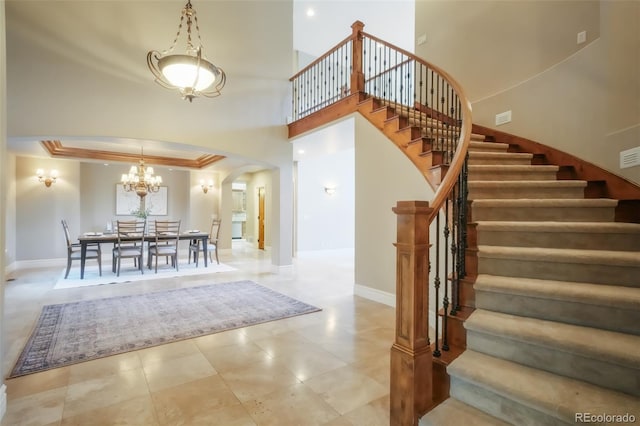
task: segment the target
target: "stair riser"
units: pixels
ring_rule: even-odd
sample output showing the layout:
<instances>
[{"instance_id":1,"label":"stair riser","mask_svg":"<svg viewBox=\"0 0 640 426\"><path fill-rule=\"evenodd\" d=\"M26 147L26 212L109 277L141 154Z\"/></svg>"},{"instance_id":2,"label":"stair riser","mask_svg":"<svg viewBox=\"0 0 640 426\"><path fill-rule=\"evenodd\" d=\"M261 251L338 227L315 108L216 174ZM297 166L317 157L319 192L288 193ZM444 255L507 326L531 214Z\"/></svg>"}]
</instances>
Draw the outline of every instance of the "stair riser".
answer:
<instances>
[{"instance_id":1,"label":"stair riser","mask_svg":"<svg viewBox=\"0 0 640 426\"><path fill-rule=\"evenodd\" d=\"M508 146L498 144L488 143L477 144L473 143L468 152L482 152L484 153L489 152L498 153L496 152L504 153L508 151Z\"/></svg>"},{"instance_id":2,"label":"stair riser","mask_svg":"<svg viewBox=\"0 0 640 426\"><path fill-rule=\"evenodd\" d=\"M560 248L577 249L594 249L624 251L640 251L640 234L618 234L575 232L544 232L532 230L528 231L496 231L484 230L479 228L477 232L479 244L493 246L528 247Z\"/></svg>"},{"instance_id":3,"label":"stair riser","mask_svg":"<svg viewBox=\"0 0 640 426\"><path fill-rule=\"evenodd\" d=\"M584 188L578 187L574 188L556 187L509 187L475 187L470 183L468 198L472 200L477 199L579 199L584 198Z\"/></svg>"},{"instance_id":4,"label":"stair riser","mask_svg":"<svg viewBox=\"0 0 640 426\"><path fill-rule=\"evenodd\" d=\"M546 320L631 334L640 335L640 310L626 309L616 306L598 305L575 301L550 299L523 295L502 293L487 291L477 288L475 292L476 296L476 307L480 309Z\"/></svg>"},{"instance_id":5,"label":"stair riser","mask_svg":"<svg viewBox=\"0 0 640 426\"><path fill-rule=\"evenodd\" d=\"M498 170L469 170L469 181L488 181L511 180L556 180L556 171L539 170L533 169L530 171L520 171Z\"/></svg>"},{"instance_id":6,"label":"stair riser","mask_svg":"<svg viewBox=\"0 0 640 426\"><path fill-rule=\"evenodd\" d=\"M565 352L557 349L538 345L533 342L522 342L503 336L490 335L476 330L468 330L467 344L469 349L538 369L584 381L602 387L635 395L640 395L640 370L611 363L579 354Z\"/></svg>"},{"instance_id":7,"label":"stair riser","mask_svg":"<svg viewBox=\"0 0 640 426\"><path fill-rule=\"evenodd\" d=\"M640 266L624 266L603 264L585 263L553 262L513 258L491 258L483 257L482 251L478 254L478 273L503 276L578 282L636 287L640 287Z\"/></svg>"},{"instance_id":8,"label":"stair riser","mask_svg":"<svg viewBox=\"0 0 640 426\"><path fill-rule=\"evenodd\" d=\"M546 413L537 410L526 405L502 396L494 392L487 388L484 388L455 376L451 376L450 381L450 395L455 398L471 406L491 415L514 425L525 426L574 425L574 422L568 419L564 422Z\"/></svg>"},{"instance_id":9,"label":"stair riser","mask_svg":"<svg viewBox=\"0 0 640 426\"><path fill-rule=\"evenodd\" d=\"M615 210L611 207L551 207L547 206L537 207L510 207L480 206L472 204L472 221L544 221L577 222L603 222L614 221L615 215Z\"/></svg>"},{"instance_id":10,"label":"stair riser","mask_svg":"<svg viewBox=\"0 0 640 426\"><path fill-rule=\"evenodd\" d=\"M531 159L528 157L521 158L511 157L500 158L488 157L478 157L470 156L468 165L523 165L521 166L531 165Z\"/></svg>"}]
</instances>

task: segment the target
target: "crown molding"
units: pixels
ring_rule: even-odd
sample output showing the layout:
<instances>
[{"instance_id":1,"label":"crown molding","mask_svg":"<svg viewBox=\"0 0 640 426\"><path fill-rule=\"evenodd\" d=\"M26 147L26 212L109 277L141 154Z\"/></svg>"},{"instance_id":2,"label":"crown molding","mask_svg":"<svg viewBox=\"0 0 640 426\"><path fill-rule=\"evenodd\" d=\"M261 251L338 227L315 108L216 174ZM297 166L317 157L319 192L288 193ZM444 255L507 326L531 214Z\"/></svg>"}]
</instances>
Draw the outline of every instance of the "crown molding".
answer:
<instances>
[{"instance_id":1,"label":"crown molding","mask_svg":"<svg viewBox=\"0 0 640 426\"><path fill-rule=\"evenodd\" d=\"M66 147L58 140L43 140L41 143L45 150L54 158L82 159L86 159L125 163L136 162L140 160L140 155L112 151L96 150L81 148ZM162 166L201 169L225 158L225 156L212 154L205 154L193 159L187 159L148 155L144 156L145 163Z\"/></svg>"}]
</instances>

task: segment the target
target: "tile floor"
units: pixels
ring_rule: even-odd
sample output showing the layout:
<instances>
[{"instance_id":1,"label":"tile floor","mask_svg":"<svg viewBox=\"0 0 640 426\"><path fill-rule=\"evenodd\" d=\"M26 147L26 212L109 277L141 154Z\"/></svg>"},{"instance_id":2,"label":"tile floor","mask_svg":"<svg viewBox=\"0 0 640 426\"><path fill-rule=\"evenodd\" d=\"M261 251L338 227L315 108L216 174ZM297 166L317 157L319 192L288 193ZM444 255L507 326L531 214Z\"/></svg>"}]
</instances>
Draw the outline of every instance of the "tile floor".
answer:
<instances>
[{"instance_id":1,"label":"tile floor","mask_svg":"<svg viewBox=\"0 0 640 426\"><path fill-rule=\"evenodd\" d=\"M389 425L389 350L393 339L394 309L353 295L353 254L345 251L300 254L291 270L274 275L268 254L238 241L230 252L221 254L221 261L235 267L237 271L206 275L58 290L52 289L62 267L17 271L5 286L4 351L3 372L10 371L29 334L43 304L48 304L237 280L249 279L323 309L319 312L132 352L13 379L6 379L8 407L1 425L82 425L215 425L234 426Z\"/></svg>"}]
</instances>

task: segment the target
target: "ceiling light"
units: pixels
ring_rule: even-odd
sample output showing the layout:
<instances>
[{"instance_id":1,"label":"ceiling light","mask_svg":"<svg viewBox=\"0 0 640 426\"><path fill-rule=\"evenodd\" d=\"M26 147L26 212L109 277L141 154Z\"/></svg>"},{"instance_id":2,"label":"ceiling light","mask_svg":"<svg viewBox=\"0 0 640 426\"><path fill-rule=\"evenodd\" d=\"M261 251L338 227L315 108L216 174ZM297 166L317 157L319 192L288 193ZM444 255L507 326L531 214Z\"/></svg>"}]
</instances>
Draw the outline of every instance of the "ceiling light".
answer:
<instances>
[{"instance_id":1,"label":"ceiling light","mask_svg":"<svg viewBox=\"0 0 640 426\"><path fill-rule=\"evenodd\" d=\"M306 13L307 17L313 17L315 14L315 10L312 8L308 8L310 9L307 9Z\"/></svg>"},{"instance_id":2,"label":"ceiling light","mask_svg":"<svg viewBox=\"0 0 640 426\"><path fill-rule=\"evenodd\" d=\"M149 193L154 192L158 192L162 181L161 176L154 176L154 172L153 167L145 167L142 148L141 149L141 157L138 165L132 165L128 174L122 174L121 182L125 191L129 192L134 191L142 199ZM144 210L142 206L140 210Z\"/></svg>"},{"instance_id":3,"label":"ceiling light","mask_svg":"<svg viewBox=\"0 0 640 426\"><path fill-rule=\"evenodd\" d=\"M221 95L220 91L226 83L226 76L223 70L215 66L204 57L202 50L203 49L196 12L192 7L191 0L188 0L182 11L177 34L171 47L161 52L154 50L147 52L147 63L150 70L153 74L157 83L166 88L178 90L184 99L188 99L191 103L196 96L215 97ZM184 54L172 54L180 37L185 15L187 30L186 49ZM195 26L197 37L197 46L193 44L192 35L192 25Z\"/></svg>"}]
</instances>

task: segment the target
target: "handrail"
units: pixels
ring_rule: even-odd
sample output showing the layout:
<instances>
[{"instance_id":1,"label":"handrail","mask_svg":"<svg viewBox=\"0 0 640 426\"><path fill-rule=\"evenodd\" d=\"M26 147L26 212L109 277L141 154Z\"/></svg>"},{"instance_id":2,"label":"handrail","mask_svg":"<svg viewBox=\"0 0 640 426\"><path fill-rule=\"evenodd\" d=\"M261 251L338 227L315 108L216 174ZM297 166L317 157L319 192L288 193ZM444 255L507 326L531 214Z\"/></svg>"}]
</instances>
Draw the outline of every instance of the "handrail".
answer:
<instances>
[{"instance_id":1,"label":"handrail","mask_svg":"<svg viewBox=\"0 0 640 426\"><path fill-rule=\"evenodd\" d=\"M387 132L387 118L395 117L398 129L409 135L400 140L394 126L387 134L412 160L435 191L431 201L400 201L394 211L398 216L396 273L396 334L391 350L391 425L418 425L418 417L434 405L432 359L449 350L448 331L448 316L454 316L461 309L459 295L460 283L466 272L465 258L467 243L467 161L472 129L471 105L462 87L449 73L417 56L363 31L364 24L357 21L351 27L353 33L292 77L292 117L294 122L309 117L312 122L318 117L335 117L348 111L343 106L349 106L349 113L359 111L380 129ZM430 275L434 276L433 282L435 322L435 339L432 347L429 337ZM372 99L370 104L354 105L353 100ZM435 263L429 260L431 250L435 252ZM432 224L436 232L435 238L430 239ZM442 312L442 324L437 315Z\"/></svg>"},{"instance_id":2,"label":"handrail","mask_svg":"<svg viewBox=\"0 0 640 426\"><path fill-rule=\"evenodd\" d=\"M353 37L350 35L337 44L321 56L316 59L290 78L289 81L291 82L302 75L310 69L311 69L316 65L320 63L333 53L341 47L349 42Z\"/></svg>"},{"instance_id":3,"label":"handrail","mask_svg":"<svg viewBox=\"0 0 640 426\"><path fill-rule=\"evenodd\" d=\"M365 32L361 34L379 43L395 49L413 60L426 66L435 71L444 78L453 88L460 98L462 113L461 131L457 146L447 172L442 182L438 185L433 199L428 203L433 210L433 214L429 216L429 223L431 223L456 183L462 169L470 143L470 139L472 126L472 108L463 88L450 74L439 67L428 62L401 48L395 46L387 42Z\"/></svg>"}]
</instances>

